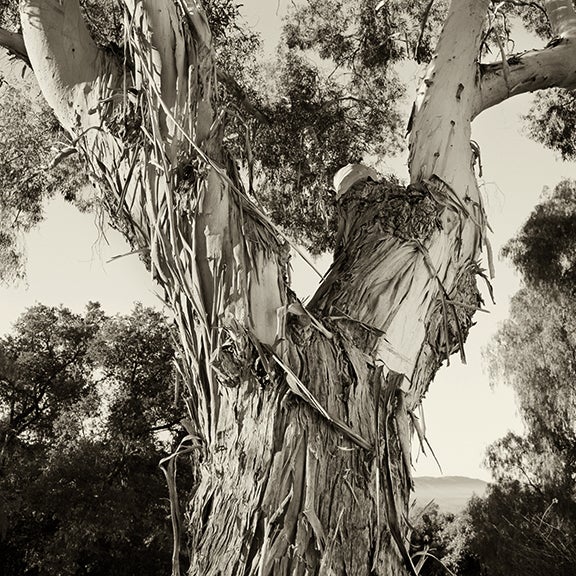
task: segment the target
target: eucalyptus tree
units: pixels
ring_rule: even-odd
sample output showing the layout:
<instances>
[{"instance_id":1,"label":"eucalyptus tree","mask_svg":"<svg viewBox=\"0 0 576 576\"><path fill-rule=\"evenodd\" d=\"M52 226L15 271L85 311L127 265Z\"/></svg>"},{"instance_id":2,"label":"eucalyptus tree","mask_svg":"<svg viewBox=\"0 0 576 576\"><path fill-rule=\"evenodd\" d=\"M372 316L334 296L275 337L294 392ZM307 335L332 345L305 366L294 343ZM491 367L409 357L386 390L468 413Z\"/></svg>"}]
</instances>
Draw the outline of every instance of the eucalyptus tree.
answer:
<instances>
[{"instance_id":1,"label":"eucalyptus tree","mask_svg":"<svg viewBox=\"0 0 576 576\"><path fill-rule=\"evenodd\" d=\"M443 360L456 351L462 355L473 314L482 304L476 278L486 275L479 262L486 240L486 218L475 174L477 150L471 143L471 123L480 113L518 94L553 87L569 89L576 85L576 15L571 0L545 0L528 7L548 20L531 18L553 35L546 48L508 55L497 23L509 3L486 0L454 0L449 4L357 1L357 19L342 21L342 29L324 28L340 45L339 51L324 52L357 70L360 64L382 82L348 98L369 102L363 112L384 123L375 111L388 105L382 69L409 53L430 61L408 122L410 183L403 185L356 163L337 171L332 198L337 216L333 267L305 307L290 288L288 243L258 205L258 179L244 187L234 152L252 164L253 147L230 146L230 113L218 84L226 78L217 68L213 38L202 4L194 0L124 0L120 46L103 47L94 41L77 0L21 0L18 16L21 27L0 34L3 45L17 58L28 60L44 97L70 138L69 146L84 159L114 223L126 235L163 290L174 315L179 346L178 367L189 411L185 423L189 433L170 462L172 475L178 458L193 457L197 463L195 491L183 514L170 482L175 543L173 573L180 574L179 547L185 531L191 550L190 574L403 574L416 572L407 549L411 433L418 425L415 412ZM289 127L321 91L299 92L275 109ZM314 150L314 164L329 163L321 153L330 138L304 126L298 147ZM290 182L274 177L274 166L266 167L265 157L260 164L269 174L267 194L290 200ZM304 49L323 36L303 37L291 29L291 47ZM267 119L246 90L241 101L263 123ZM494 63L484 61L490 41L501 50ZM283 175L298 182L304 159ZM282 162L287 150L278 146L268 157ZM347 28L357 24L360 37ZM350 37L359 43L349 50Z\"/></svg>"}]
</instances>

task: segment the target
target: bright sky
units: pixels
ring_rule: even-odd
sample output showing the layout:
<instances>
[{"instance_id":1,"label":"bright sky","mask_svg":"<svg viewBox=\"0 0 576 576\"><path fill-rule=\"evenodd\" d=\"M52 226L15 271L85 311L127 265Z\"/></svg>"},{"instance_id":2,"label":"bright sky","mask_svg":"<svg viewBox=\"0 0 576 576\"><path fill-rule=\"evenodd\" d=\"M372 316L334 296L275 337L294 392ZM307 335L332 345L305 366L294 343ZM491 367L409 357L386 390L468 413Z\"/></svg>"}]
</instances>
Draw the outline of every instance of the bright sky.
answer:
<instances>
[{"instance_id":1,"label":"bright sky","mask_svg":"<svg viewBox=\"0 0 576 576\"><path fill-rule=\"evenodd\" d=\"M63 304L79 312L89 300L99 300L108 314L129 312L135 300L151 305L159 304L153 284L136 255L109 262L110 258L129 251L118 233L106 231L109 244L100 236L93 216L81 214L57 199L48 207L45 223L28 237L28 285L0 290L0 334L5 333L25 308L39 302L51 305ZM506 264L497 259L494 284L497 306L488 306L491 314L476 314L477 326L473 328L467 343L468 366L462 366L457 357L453 357L450 368L442 370L433 383L424 404L428 437L446 475L460 475L489 479L488 473L481 465L486 447L511 429L521 430L512 392L503 386L490 390L481 357L481 350L489 341L499 322L507 316L508 299L518 287L518 280ZM480 144L484 171L483 185L490 221L494 234L491 240L495 255L520 226L536 203L544 186L553 186L566 177L576 178L576 166L555 161L554 155L522 136L520 116L528 110L529 96L509 101L486 113L475 122L473 138ZM244 11L250 24L262 31L271 46L278 32L280 16L289 4L289 0L243 0ZM300 295L313 292L318 278L300 259L294 258L295 288ZM440 475L433 458L420 456L416 464L416 475ZM405 159L389 160L390 170L404 175Z\"/></svg>"}]
</instances>

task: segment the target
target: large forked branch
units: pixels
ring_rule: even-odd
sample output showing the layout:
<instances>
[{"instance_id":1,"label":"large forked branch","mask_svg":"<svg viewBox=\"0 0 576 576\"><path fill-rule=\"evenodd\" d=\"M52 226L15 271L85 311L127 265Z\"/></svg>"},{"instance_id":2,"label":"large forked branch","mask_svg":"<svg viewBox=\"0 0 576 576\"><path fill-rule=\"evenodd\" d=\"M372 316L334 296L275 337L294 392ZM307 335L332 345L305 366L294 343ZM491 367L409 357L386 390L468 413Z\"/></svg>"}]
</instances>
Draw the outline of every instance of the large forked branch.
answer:
<instances>
[{"instance_id":1,"label":"large forked branch","mask_svg":"<svg viewBox=\"0 0 576 576\"><path fill-rule=\"evenodd\" d=\"M543 50L533 50L510 57L505 61L480 66L480 80L473 112L473 117L513 96L542 89L555 87L569 89L576 88L576 30L576 12L571 0L547 0L544 4L555 38Z\"/></svg>"},{"instance_id":2,"label":"large forked branch","mask_svg":"<svg viewBox=\"0 0 576 576\"><path fill-rule=\"evenodd\" d=\"M542 89L555 87L569 89L576 89L576 67L574 63L576 59L576 37L568 37L542 50L533 50L507 59L507 61L484 65L480 66L480 76L481 80L473 112L474 117L486 110L513 96Z\"/></svg>"},{"instance_id":3,"label":"large forked branch","mask_svg":"<svg viewBox=\"0 0 576 576\"><path fill-rule=\"evenodd\" d=\"M127 229L126 234L141 254L146 254L153 276L163 288L165 300L173 310L183 346L179 366L190 389L191 420L208 447L216 441L220 398L217 388L217 369L221 341L232 333L240 354L252 354L252 339L269 345L275 342L277 310L285 304L286 257L281 243L244 196L235 170L222 145L222 121L215 87L216 77L210 33L203 11L193 3L164 0L126 0L126 48L131 67L124 70L93 43L81 19L78 0L23 0L22 21L27 51L44 95L64 127L75 136L76 145L101 184L113 214Z\"/></svg>"}]
</instances>

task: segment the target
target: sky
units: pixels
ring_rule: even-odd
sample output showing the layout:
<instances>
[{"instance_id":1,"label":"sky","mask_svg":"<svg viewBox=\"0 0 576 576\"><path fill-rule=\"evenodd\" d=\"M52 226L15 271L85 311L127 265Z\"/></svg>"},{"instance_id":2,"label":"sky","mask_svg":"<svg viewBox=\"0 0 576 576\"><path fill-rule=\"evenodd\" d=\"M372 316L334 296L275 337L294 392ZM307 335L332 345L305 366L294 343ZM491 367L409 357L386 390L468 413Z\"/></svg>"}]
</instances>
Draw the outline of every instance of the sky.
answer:
<instances>
[{"instance_id":1,"label":"sky","mask_svg":"<svg viewBox=\"0 0 576 576\"><path fill-rule=\"evenodd\" d=\"M80 214L61 200L54 200L47 208L45 222L27 238L28 274L26 283L10 288L0 288L0 334L6 333L11 325L26 308L38 302L50 305L63 305L80 312L88 301L99 301L108 314L128 313L136 300L148 305L160 305L156 289L137 256L132 255L110 261L115 256L128 253L129 249L119 234L108 229L104 238L93 215ZM466 346L468 364L464 367L456 356L452 357L450 367L442 369L435 379L423 403L427 435L445 475L461 475L489 480L489 472L481 466L486 447L510 430L522 430L512 390L502 385L490 388L481 353L502 320L506 319L509 299L519 286L518 277L504 261L496 259L496 277L493 282L497 305L486 304L491 314L478 314ZM493 233L491 241L495 256L506 241L518 230L538 200L544 187L556 185L563 178L576 176L576 165L559 162L553 154L527 139L522 133L521 115L528 111L530 96L522 96L506 102L482 115L473 125L473 138L480 144L484 173L481 184ZM273 47L279 30L280 18L290 4L289 0L243 0L243 10L248 23L262 33L269 49ZM318 281L317 275L296 255L293 260L295 290L301 297L314 292ZM441 474L433 458L417 455L415 475L437 476ZM405 156L385 160L389 171L406 176ZM415 68L402 71L415 90L421 70ZM325 257L316 264L321 268L327 268L330 259Z\"/></svg>"}]
</instances>

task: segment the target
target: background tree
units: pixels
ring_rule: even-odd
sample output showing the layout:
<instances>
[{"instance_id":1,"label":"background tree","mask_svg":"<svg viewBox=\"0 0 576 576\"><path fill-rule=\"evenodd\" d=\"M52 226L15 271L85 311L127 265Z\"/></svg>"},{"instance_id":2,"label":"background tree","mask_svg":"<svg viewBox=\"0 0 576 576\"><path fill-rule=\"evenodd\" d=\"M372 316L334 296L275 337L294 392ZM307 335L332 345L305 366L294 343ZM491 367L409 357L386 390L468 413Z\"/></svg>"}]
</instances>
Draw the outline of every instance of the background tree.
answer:
<instances>
[{"instance_id":1,"label":"background tree","mask_svg":"<svg viewBox=\"0 0 576 576\"><path fill-rule=\"evenodd\" d=\"M427 576L444 576L448 574L455 574L459 576L480 576L482 573L480 560L470 549L470 544L473 538L473 532L469 517L466 512L457 514L440 512L438 505L431 503L423 509L416 511L411 521L413 532L411 538L411 545L414 557L418 559L419 567L418 575Z\"/></svg>"},{"instance_id":2,"label":"background tree","mask_svg":"<svg viewBox=\"0 0 576 576\"><path fill-rule=\"evenodd\" d=\"M507 574L514 575L528 575L547 574L567 576L573 571L576 551L574 547L574 504L564 497L561 504L556 497L557 491L536 491L532 487L517 481L493 484L484 498L474 497L469 504L467 512L474 535L470 543L470 552L479 558L486 574L498 576Z\"/></svg>"},{"instance_id":3,"label":"background tree","mask_svg":"<svg viewBox=\"0 0 576 576\"><path fill-rule=\"evenodd\" d=\"M512 298L508 320L500 328L486 354L490 363L492 379L506 382L513 387L518 397L520 410L527 428L525 438L510 436L494 447L489 457L493 470L509 454L512 458L504 468L517 471L527 480L535 474L541 482L551 481L558 486L568 482L565 487L571 494L574 490L572 477L576 466L574 415L576 411L576 398L573 387L576 340L572 319L575 309L573 284L576 194L573 182L563 181L537 206L521 230L504 250L522 274L526 285Z\"/></svg>"},{"instance_id":4,"label":"background tree","mask_svg":"<svg viewBox=\"0 0 576 576\"><path fill-rule=\"evenodd\" d=\"M3 45L19 58L28 58L43 95L90 172L113 224L123 231L162 288L178 329L178 371L185 387L190 430L173 459L194 453L199 468L185 523L193 552L188 569L191 574L403 574L414 569L407 547L407 505L410 488L410 439L415 411L442 361L458 350L464 359L464 343L475 312L482 304L475 277L485 275L478 261L486 238L486 219L474 171L477 152L470 142L472 120L483 111L516 94L552 87L574 88L575 12L571 0L546 0L542 4L553 40L545 49L508 56L500 34L506 32L506 5L485 0L454 0L449 6L427 2L353 2L349 13L336 2L328 15L340 28L317 26L316 14L297 10L276 85L285 93L259 100L249 85L239 92L219 74L214 38L201 5L180 0L123 0L124 26L120 46L103 48L93 41L77 0L22 0L19 14L22 31L2 32ZM289 210L291 200L284 186L308 207L320 207L318 221L329 234L310 234L313 244L335 246L335 263L305 310L290 289L286 235L271 225L257 201L259 193ZM412 54L431 61L408 122L410 184L380 177L365 166L351 165L337 175L333 194L323 194L327 172L368 152L378 154L393 141L395 84L391 65ZM313 50L338 62L349 82L332 83L306 62L298 51ZM223 85L237 98L249 138L238 152L240 138ZM235 156L266 174L243 185ZM492 45L502 45L502 54L489 64L483 56ZM172 518L177 533L182 519L172 491ZM280 135L278 149L265 144L271 132ZM180 573L177 539L172 573ZM340 122L334 125L324 110L332 110ZM275 112L270 119L261 106ZM525 10L542 11L531 3ZM330 217L330 202L338 216Z\"/></svg>"},{"instance_id":5,"label":"background tree","mask_svg":"<svg viewBox=\"0 0 576 576\"><path fill-rule=\"evenodd\" d=\"M576 199L573 182L565 181L559 184L534 210L520 231L504 250L521 272L525 285L512 299L508 318L501 326L487 352L492 379L509 383L516 393L526 429L523 435L510 433L489 448L487 462L495 480L484 499L473 498L467 510L474 536L470 542L470 550L480 558L488 574L571 574L575 562L574 523L576 487L574 483L575 450L574 353L575 335L572 319L575 304L572 275Z\"/></svg>"},{"instance_id":6,"label":"background tree","mask_svg":"<svg viewBox=\"0 0 576 576\"><path fill-rule=\"evenodd\" d=\"M165 317L138 304L130 315L107 318L97 304L90 304L83 315L73 314L69 310L38 305L30 309L17 321L12 334L0 339L0 411L3 447L0 475L0 512L3 528L0 537L0 571L7 576L60 574L163 575L170 567L171 533L165 481L158 462L169 454L175 441L178 418L171 386L173 379L173 350ZM179 484L184 491L191 480L184 473Z\"/></svg>"}]
</instances>

